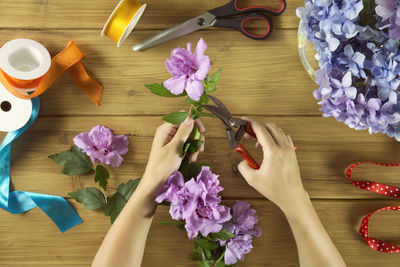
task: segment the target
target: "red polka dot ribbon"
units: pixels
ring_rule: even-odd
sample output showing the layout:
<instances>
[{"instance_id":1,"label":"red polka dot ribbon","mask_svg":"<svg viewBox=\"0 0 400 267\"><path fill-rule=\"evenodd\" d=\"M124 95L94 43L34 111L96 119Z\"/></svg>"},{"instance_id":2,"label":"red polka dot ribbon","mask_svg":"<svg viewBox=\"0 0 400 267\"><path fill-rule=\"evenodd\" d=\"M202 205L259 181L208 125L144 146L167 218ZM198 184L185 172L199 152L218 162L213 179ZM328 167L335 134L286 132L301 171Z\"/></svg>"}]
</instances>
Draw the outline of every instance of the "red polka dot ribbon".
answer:
<instances>
[{"instance_id":1,"label":"red polka dot ribbon","mask_svg":"<svg viewBox=\"0 0 400 267\"><path fill-rule=\"evenodd\" d=\"M387 167L399 167L400 164L393 164L373 162L359 162L355 163L348 168L346 172L346 176L351 183L358 188L366 190L383 195L392 197L396 198L400 198L400 188L392 186L374 182L368 181L353 181L351 176L353 169L360 165L365 164L370 164ZM363 219L360 227L359 232L362 237L371 248L377 251L389 253L395 253L400 252L400 247L384 242L375 238L369 237L368 228L369 221L372 215L377 212L388 210L400 210L400 206L389 206L377 210L371 213L366 215Z\"/></svg>"}]
</instances>

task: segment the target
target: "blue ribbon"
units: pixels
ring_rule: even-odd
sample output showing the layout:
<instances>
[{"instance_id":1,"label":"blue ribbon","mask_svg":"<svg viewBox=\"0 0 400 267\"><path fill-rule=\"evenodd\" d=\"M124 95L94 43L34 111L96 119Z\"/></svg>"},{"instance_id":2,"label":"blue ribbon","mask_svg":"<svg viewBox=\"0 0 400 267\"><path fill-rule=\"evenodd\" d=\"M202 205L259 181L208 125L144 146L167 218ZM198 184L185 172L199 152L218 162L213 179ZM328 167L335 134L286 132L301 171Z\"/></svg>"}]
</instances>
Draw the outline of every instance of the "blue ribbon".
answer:
<instances>
[{"instance_id":1,"label":"blue ribbon","mask_svg":"<svg viewBox=\"0 0 400 267\"><path fill-rule=\"evenodd\" d=\"M38 97L32 99L32 113L29 120L25 126L17 130L8 133L0 146L0 208L1 208L13 214L17 214L25 212L37 207L38 207L50 217L55 223L62 233L69 229L82 222L81 218L78 215L65 199L61 197L51 195L21 191L10 191L10 182L11 178L10 173L11 147L11 143L29 128L35 121L38 115L40 107L40 102Z\"/></svg>"}]
</instances>

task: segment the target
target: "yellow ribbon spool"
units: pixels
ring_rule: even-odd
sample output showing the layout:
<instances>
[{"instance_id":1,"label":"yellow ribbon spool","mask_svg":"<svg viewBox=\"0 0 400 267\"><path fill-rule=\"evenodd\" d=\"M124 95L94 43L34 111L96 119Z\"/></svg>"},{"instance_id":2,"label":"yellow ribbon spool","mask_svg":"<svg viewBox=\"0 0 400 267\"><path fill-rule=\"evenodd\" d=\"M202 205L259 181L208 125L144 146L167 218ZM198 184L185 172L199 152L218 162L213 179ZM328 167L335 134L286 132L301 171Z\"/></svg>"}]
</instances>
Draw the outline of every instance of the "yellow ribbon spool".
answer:
<instances>
[{"instance_id":1,"label":"yellow ribbon spool","mask_svg":"<svg viewBox=\"0 0 400 267\"><path fill-rule=\"evenodd\" d=\"M143 13L146 7L146 4L142 4L136 0L121 0L112 13L104 26L102 31L101 36L106 36L111 39L116 43L119 48L124 41L125 41L136 25Z\"/></svg>"}]
</instances>

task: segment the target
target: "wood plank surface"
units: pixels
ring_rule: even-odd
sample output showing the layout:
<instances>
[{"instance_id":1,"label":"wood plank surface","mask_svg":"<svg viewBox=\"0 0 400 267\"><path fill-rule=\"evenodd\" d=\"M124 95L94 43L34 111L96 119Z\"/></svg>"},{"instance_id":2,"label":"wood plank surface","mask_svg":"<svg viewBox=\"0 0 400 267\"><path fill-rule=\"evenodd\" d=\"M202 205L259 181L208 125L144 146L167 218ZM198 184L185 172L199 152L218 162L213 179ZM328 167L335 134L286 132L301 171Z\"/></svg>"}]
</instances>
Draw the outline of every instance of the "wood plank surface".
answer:
<instances>
[{"instance_id":1,"label":"wood plank surface","mask_svg":"<svg viewBox=\"0 0 400 267\"><path fill-rule=\"evenodd\" d=\"M102 124L114 129L116 134L127 134L130 142L130 152L125 156L125 160L121 167L111 169L110 189L112 193L118 184L132 178L141 176L146 164L154 132L157 126L163 122L157 117L138 116L134 117L89 117L85 116L73 117L51 117L39 118L32 128L15 142L12 154L12 179L15 189L59 195L67 197L67 193L89 185L94 185L92 175L69 177L60 173L61 168L46 156L68 149L73 143L73 137L80 132L87 131L97 124ZM400 156L399 143L383 135L370 135L365 131L355 131L331 119L319 117L256 117L260 120L277 122L286 132L292 135L294 141L298 147L297 154L305 187L313 198L383 198L379 195L357 189L348 182L344 175L344 169L351 163L365 160L391 162ZM230 150L222 126L218 120L206 118L204 122L207 128L206 137L206 151L200 156L199 160L216 165L215 172L220 174L222 183L225 188L223 195L230 198L260 198L261 196L248 186L238 173L235 167L241 159L238 155ZM385 183L400 186L398 174L400 168L371 167L367 166L355 170L355 177L368 178ZM244 142L253 154L257 155L257 159L261 161L261 153L253 148L254 142ZM329 135L325 134L325 129L329 129Z\"/></svg>"},{"instance_id":2,"label":"wood plank surface","mask_svg":"<svg viewBox=\"0 0 400 267\"><path fill-rule=\"evenodd\" d=\"M42 267L59 266L89 266L109 226L109 222L100 211L87 211L80 205L74 205L85 222L79 225L63 234L59 233L55 226L40 210L36 209L24 215L11 215L0 210L0 234L2 242L0 242L0 261L2 267L10 266L38 266ZM316 209L324 225L349 266L377 266L394 267L399 265L398 255L381 253L371 250L362 240L357 233L359 222L362 216L376 209L389 205L399 205L399 201L343 201L339 200L334 202L330 201L313 201ZM294 241L289 227L283 215L276 206L267 201L250 201L260 216L259 225L263 232L261 237L255 239L253 252L245 256L245 262L238 265L251 267L274 266L298 266L297 253ZM195 266L187 257L194 245L188 239L184 232L172 226L162 226L155 223L171 219L167 207L159 207L152 225L148 239L143 262L143 266L159 267L174 266L178 267ZM371 236L385 241L396 243L400 235L399 225L400 217L397 212L382 212L372 217L370 223L370 230Z\"/></svg>"},{"instance_id":3,"label":"wood plank surface","mask_svg":"<svg viewBox=\"0 0 400 267\"><path fill-rule=\"evenodd\" d=\"M64 29L101 29L107 20L119 0L107 1L88 0L84 1L76 0L65 1L51 0L2 0L0 3L0 9L3 10L2 15L0 19L2 27L8 28L39 29L47 28ZM213 8L226 4L229 0L178 1L172 0L142 0L141 3L147 3L147 8L142 18L134 30L151 29L165 29L169 27L185 21L193 17L198 16ZM298 24L298 19L295 14L295 9L304 2L300 0L289 0L285 13L278 17L271 16L276 28L297 28ZM265 5L277 8L280 3L276 0L241 0L239 4Z\"/></svg>"},{"instance_id":4,"label":"wood plank surface","mask_svg":"<svg viewBox=\"0 0 400 267\"><path fill-rule=\"evenodd\" d=\"M233 114L264 115L320 115L319 107L311 92L317 88L316 84L309 78L300 62L296 45L297 30L277 30L271 37L264 41L256 41L240 36L237 32L225 30L222 39L219 31L201 31L160 45L155 48L140 52L131 52L131 46L156 32L154 31L142 31L128 40L124 46L118 49L108 40L100 37L96 30L46 30L38 31L9 29L0 31L1 41L17 38L32 38L46 45L53 55L62 50L69 39L73 39L86 55L84 63L90 73L104 85L104 95L100 107L93 105L88 97L72 82L70 77L65 74L47 91L41 97L42 108L39 116L52 115L85 115L89 114L104 115L145 115L168 113L176 110L184 105L184 99L163 99L150 93L144 84L163 81L171 77L164 66L165 59L169 57L171 48L186 46L186 42L196 43L203 36L209 47L206 52L212 62L211 73L222 68L221 80L215 95L221 98L230 108ZM153 105L161 100L164 105Z\"/></svg>"},{"instance_id":5,"label":"wood plank surface","mask_svg":"<svg viewBox=\"0 0 400 267\"><path fill-rule=\"evenodd\" d=\"M49 159L48 155L68 149L75 135L98 124L102 124L113 129L115 133L128 135L130 149L121 168L111 168L110 193L121 183L140 176L144 170L155 129L162 122L160 116L184 108L184 99L165 99L152 95L143 85L147 83L160 82L170 77L164 66L165 59L169 57L172 48L185 46L187 42L196 43L202 36L208 44L206 54L210 56L212 73L222 67L223 73L215 95L223 100L235 115L251 115L263 121L275 122L292 136L298 148L297 155L305 187L309 193L324 225L349 266L399 266L398 255L388 255L371 250L357 234L357 227L362 216L379 208L400 203L356 188L347 181L344 175L345 167L352 162L368 160L374 161L395 162L400 158L399 145L395 140L383 135L370 135L365 131L355 131L331 118L323 118L312 92L317 86L307 75L300 62L297 47L297 31L298 19L295 14L296 8L303 4L303 0L289 0L286 12L281 16L273 18L275 29L271 36L263 41L250 40L233 30L208 28L168 42L142 52L133 52L130 47L170 26L177 24L227 2L223 0L186 1L180 0L147 0L148 8L133 33L120 49L112 41L100 36L101 29L118 0L72 0L68 1L46 0L0 0L0 44L15 38L31 38L44 44L53 56L64 48L68 40L74 40L86 56L83 61L90 74L105 86L102 106L96 107L73 83L68 75L63 75L41 98L41 110L37 122L13 144L11 172L14 189L65 196L85 222L62 234L45 214L36 209L21 215L12 215L0 209L0 266L89 266L110 224L101 211L89 211L69 198L67 193L93 184L91 175L69 177L60 173L62 168ZM259 267L264 266L298 266L296 247L289 227L282 213L272 204L248 186L238 173L235 167L241 158L229 149L220 121L206 118L204 122L207 128L206 150L200 157L200 161L216 164L215 170L221 177L221 182L225 189L221 194L229 204L236 199L249 200L260 215L260 225L263 231L263 236L255 240L254 249L239 266ZM166 267L195 266L187 257L193 246L184 233L173 227L166 227L153 223L149 236L143 263L144 267ZM396 243L400 235L398 212L385 212L372 217L370 231L372 236ZM364 166L354 171L355 179L376 181L400 186L399 169L373 166ZM159 207L154 221L169 220L168 207ZM278 1L267 0L244 0L239 3L276 5ZM252 148L254 142L244 142L260 162L261 153Z\"/></svg>"}]
</instances>

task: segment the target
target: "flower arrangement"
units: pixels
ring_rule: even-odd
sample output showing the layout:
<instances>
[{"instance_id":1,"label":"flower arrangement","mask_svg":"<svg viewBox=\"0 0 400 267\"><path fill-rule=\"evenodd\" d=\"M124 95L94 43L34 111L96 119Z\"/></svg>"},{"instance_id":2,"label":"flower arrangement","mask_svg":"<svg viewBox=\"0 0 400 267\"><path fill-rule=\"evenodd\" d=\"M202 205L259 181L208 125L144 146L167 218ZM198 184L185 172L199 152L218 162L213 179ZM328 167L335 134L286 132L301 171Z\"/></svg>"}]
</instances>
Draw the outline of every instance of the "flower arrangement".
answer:
<instances>
[{"instance_id":1,"label":"flower arrangement","mask_svg":"<svg viewBox=\"0 0 400 267\"><path fill-rule=\"evenodd\" d=\"M183 160L179 169L170 176L156 198L157 203L170 206L170 215L175 222L158 222L164 225L176 225L181 229L186 231L189 239L193 239L195 247L191 256L200 266L213 266L218 267L231 266L244 259L244 255L252 251L252 239L261 235L260 229L256 226L258 219L255 210L250 208L250 204L243 201L237 201L230 207L224 204L219 194L223 189L220 185L218 175L214 174L209 165L196 162L190 162L188 154L196 153L203 143L200 139L199 129L195 126L190 138L184 146L182 153ZM204 40L200 39L194 52L191 52L191 44L187 44L187 49L179 48L172 50L170 59L166 60L165 65L172 77L161 84L155 83L145 85L152 93L164 97L186 97L186 103L190 105L189 112L174 112L163 117L165 121L174 124L178 124L184 121L188 115L195 119L201 116L215 117L211 114L202 112L201 104L208 104L208 94L214 92L220 77L221 69L213 75L208 75L210 67L210 61L208 56L204 55L207 46Z\"/></svg>"},{"instance_id":2,"label":"flower arrangement","mask_svg":"<svg viewBox=\"0 0 400 267\"><path fill-rule=\"evenodd\" d=\"M119 185L116 192L112 194L108 194L107 189L108 180L110 177L110 173L104 165L110 165L113 167L119 167L122 163L123 157L128 151L129 139L123 135L113 135L110 129L101 125L93 127L90 132L82 132L73 138L75 145L71 147L69 151L64 151L57 154L50 155L49 158L53 160L58 164L64 167L62 173L70 176L94 173L94 180L101 187L100 191L97 187L87 187L68 194L77 201L84 204L87 209L92 210L103 209L106 216L110 217L111 223L113 223L127 202L139 183L140 178L135 179Z\"/></svg>"},{"instance_id":3,"label":"flower arrangement","mask_svg":"<svg viewBox=\"0 0 400 267\"><path fill-rule=\"evenodd\" d=\"M400 102L398 104L400 80L400 51L399 47L400 33L400 0L305 0L305 6L297 8L297 15L301 19L300 29L309 42L313 44L320 69L315 72L315 79L319 87L314 93L314 97L318 100L324 117L333 117L352 128L359 130L368 129L370 133L383 133L400 141Z\"/></svg>"}]
</instances>

